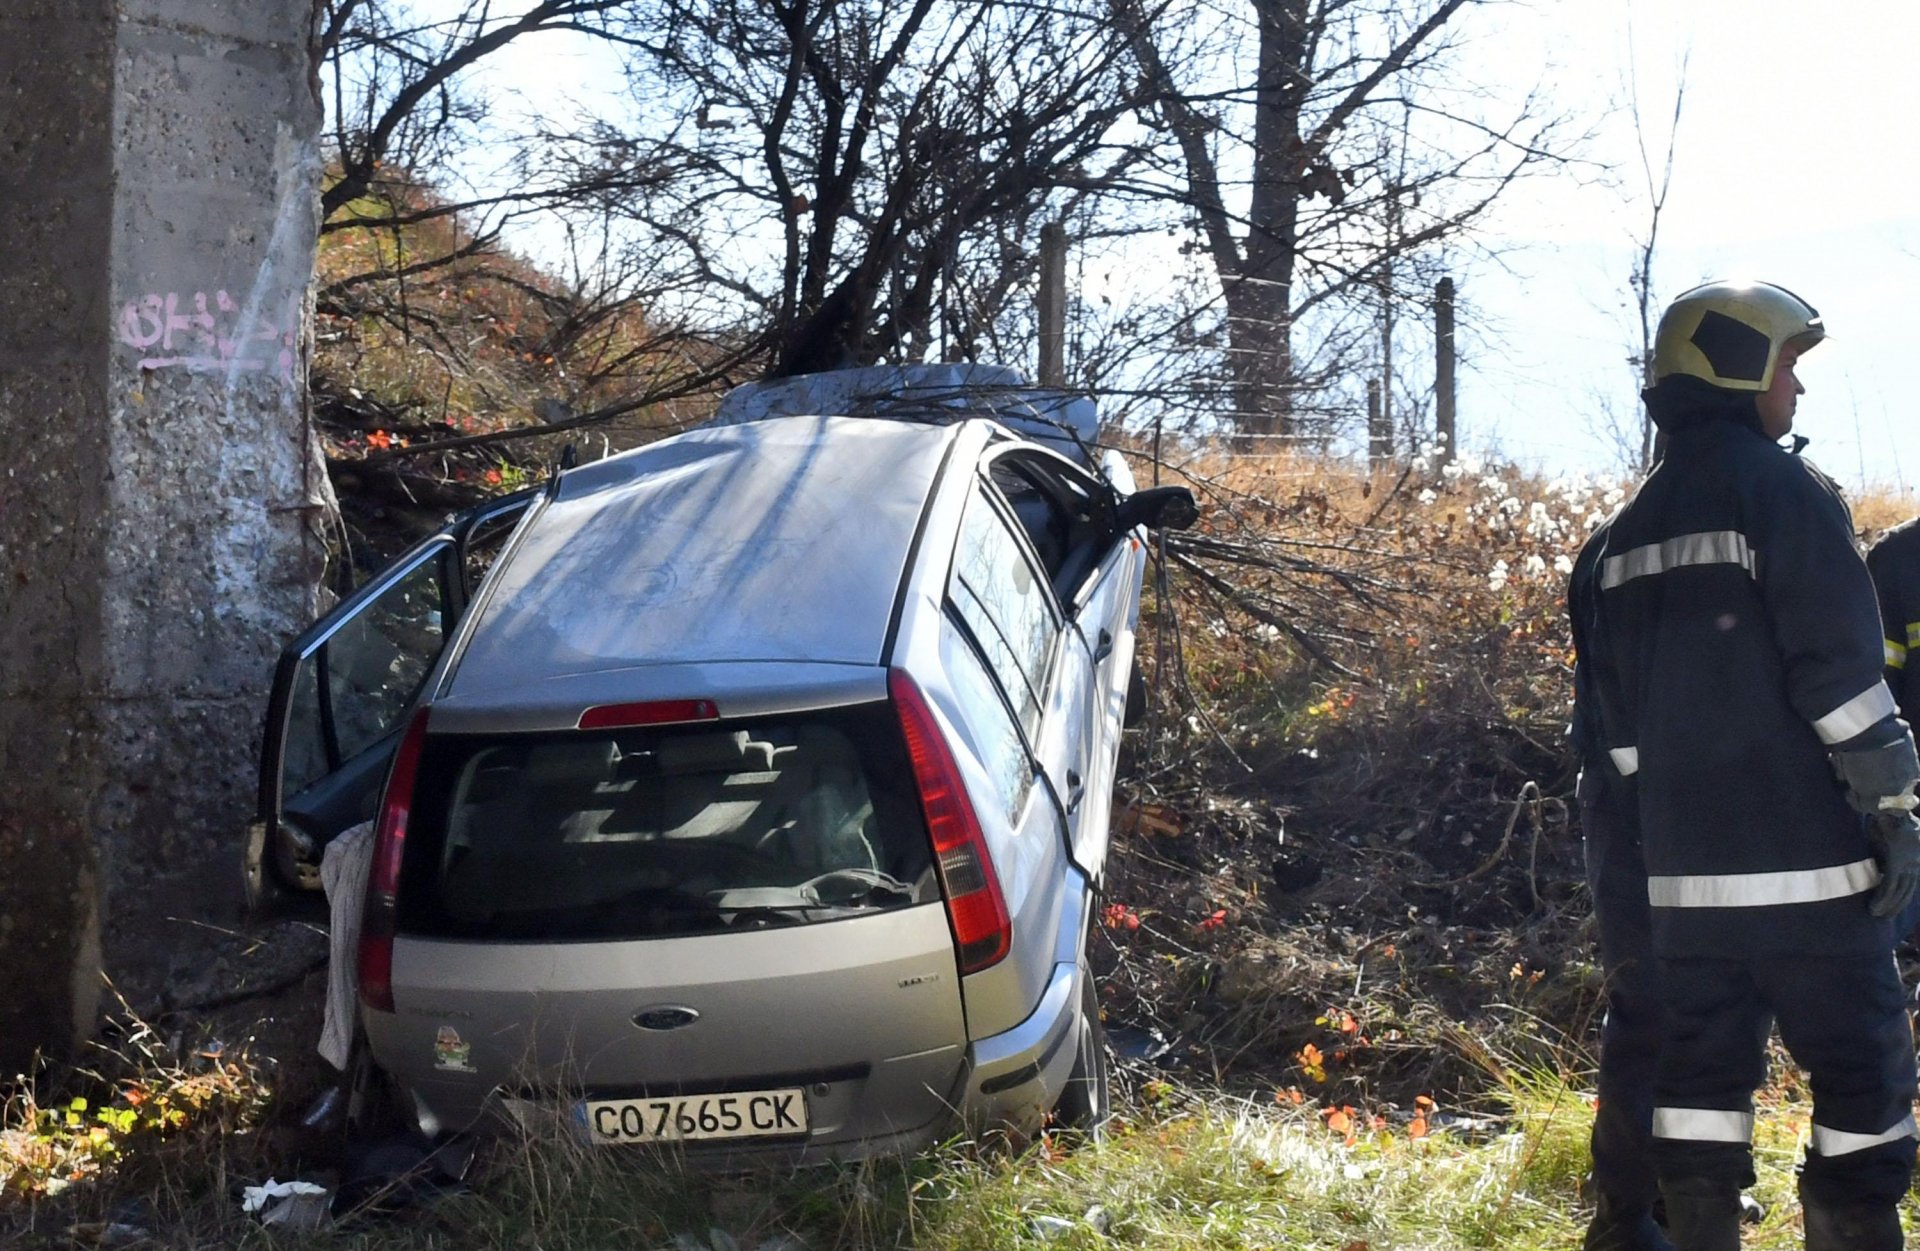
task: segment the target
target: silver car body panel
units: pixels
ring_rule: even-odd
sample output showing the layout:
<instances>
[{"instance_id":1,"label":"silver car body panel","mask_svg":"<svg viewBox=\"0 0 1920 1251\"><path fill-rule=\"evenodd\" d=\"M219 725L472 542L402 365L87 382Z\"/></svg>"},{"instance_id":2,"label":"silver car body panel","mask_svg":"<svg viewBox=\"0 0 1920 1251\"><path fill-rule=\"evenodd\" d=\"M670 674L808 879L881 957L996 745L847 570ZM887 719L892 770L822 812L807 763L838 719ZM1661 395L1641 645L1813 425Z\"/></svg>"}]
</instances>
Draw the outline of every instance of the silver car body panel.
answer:
<instances>
[{"instance_id":1,"label":"silver car body panel","mask_svg":"<svg viewBox=\"0 0 1920 1251\"><path fill-rule=\"evenodd\" d=\"M1077 594L1071 612L1095 666L1092 685L1095 705L1087 725L1092 737L1081 819L1075 826L1074 860L1098 882L1102 880L1110 843L1111 809L1139 618L1146 561L1146 532L1138 530L1116 542L1099 568ZM1108 449L1101 468L1118 493L1131 494L1136 484L1123 456ZM1102 631L1106 636L1106 656L1100 657Z\"/></svg>"},{"instance_id":2,"label":"silver car body panel","mask_svg":"<svg viewBox=\"0 0 1920 1251\"><path fill-rule=\"evenodd\" d=\"M977 1040L1005 1032L1031 1016L1051 980L1054 948L1065 905L1063 885L1069 865L1062 816L1046 784L1032 786L1016 819L981 799L997 790L987 762L989 751L948 681L950 650L969 647L945 608L947 586L962 513L974 496L979 479L970 472L946 474L928 511L926 537L903 594L896 645L890 664L908 672L921 686L964 775L1012 923L1012 950L1003 961L963 979L968 1036ZM954 450L955 463L971 465L979 456L993 428L980 423L962 429ZM1058 647L1073 642L1064 633Z\"/></svg>"},{"instance_id":3,"label":"silver car body panel","mask_svg":"<svg viewBox=\"0 0 1920 1251\"><path fill-rule=\"evenodd\" d=\"M1104 630L1106 655L1095 660L1084 727L1089 739L1081 803L1073 829L1074 861L1098 882L1102 880L1110 841L1111 811L1136 635L1139 593L1145 562L1144 547L1131 536L1119 543L1089 582L1074 617L1089 656L1098 656Z\"/></svg>"},{"instance_id":4,"label":"silver car body panel","mask_svg":"<svg viewBox=\"0 0 1920 1251\"><path fill-rule=\"evenodd\" d=\"M496 1091L572 1115L580 1098L616 1098L806 1087L811 1123L809 1147L942 1128L951 1123L952 1099L966 1060L960 998L945 907L933 904L808 925L624 942L482 943L399 937L394 952L395 1014L365 1012L369 1040L383 1067L404 1075L417 1100L443 1129L468 1128L487 1111ZM635 1025L636 1015L661 1006L685 1007L698 1015L685 1027L655 1032Z\"/></svg>"},{"instance_id":5,"label":"silver car body panel","mask_svg":"<svg viewBox=\"0 0 1920 1251\"><path fill-rule=\"evenodd\" d=\"M979 1123L1002 1123L1024 1128L1036 1127L1055 1104L1071 1073L1077 1055L1073 1043L1082 997L1082 979L1087 976L1084 949L1092 895L1085 878L1070 867L1061 884L1062 914L1054 934L1055 948L1044 990L1030 1015L1007 1031L972 1042L967 1095L963 1102L968 1118Z\"/></svg>"},{"instance_id":6,"label":"silver car body panel","mask_svg":"<svg viewBox=\"0 0 1920 1251\"><path fill-rule=\"evenodd\" d=\"M563 478L559 492L518 538L512 558L490 577L461 651L440 695L482 695L535 682L647 664L729 661L878 663L907 552L950 435L944 428L797 416L736 427L697 430L572 471Z\"/></svg>"}]
</instances>

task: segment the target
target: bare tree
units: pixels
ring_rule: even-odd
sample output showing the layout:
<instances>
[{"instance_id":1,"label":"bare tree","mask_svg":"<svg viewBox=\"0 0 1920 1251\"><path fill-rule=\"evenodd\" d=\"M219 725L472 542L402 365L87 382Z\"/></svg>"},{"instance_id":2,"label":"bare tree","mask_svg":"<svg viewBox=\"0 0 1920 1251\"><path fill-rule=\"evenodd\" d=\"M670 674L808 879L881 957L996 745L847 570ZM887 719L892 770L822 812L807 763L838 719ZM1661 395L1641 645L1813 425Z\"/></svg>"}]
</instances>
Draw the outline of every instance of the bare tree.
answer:
<instances>
[{"instance_id":1,"label":"bare tree","mask_svg":"<svg viewBox=\"0 0 1920 1251\"><path fill-rule=\"evenodd\" d=\"M1635 240L1636 252L1630 283L1635 299L1641 342L1636 362L1639 388L1652 387L1655 321L1653 297L1653 273L1661 220L1671 187L1678 137L1685 96L1689 55L1681 56L1666 133L1664 156L1657 175L1648 148L1648 135L1641 108L1629 27L1629 104L1646 197L1647 219L1645 234ZM1639 469L1648 472L1664 452L1664 439L1658 436L1649 413L1640 410Z\"/></svg>"},{"instance_id":2,"label":"bare tree","mask_svg":"<svg viewBox=\"0 0 1920 1251\"><path fill-rule=\"evenodd\" d=\"M964 358L979 351L1003 310L1029 290L1038 225L1107 187L1134 154L1112 136L1133 105L1125 45L1097 5L901 0L665 0L652 5L629 33L643 105L638 129L678 174L622 206L638 235L676 243L689 270L759 323L756 335L766 373L791 374L927 353Z\"/></svg>"},{"instance_id":3,"label":"bare tree","mask_svg":"<svg viewBox=\"0 0 1920 1251\"><path fill-rule=\"evenodd\" d=\"M1110 0L1115 20L1128 34L1154 119L1173 149L1161 191L1184 211L1214 271L1225 316L1226 412L1239 430L1252 434L1314 433L1301 398L1352 370L1341 344L1358 339L1346 321L1363 298L1419 298L1437 276L1435 252L1470 236L1516 179L1565 161L1564 122L1546 115L1533 94L1496 116L1458 76L1452 32L1480 0L1250 0L1228 8L1179 0L1151 9L1146 0ZM1315 319L1319 342L1298 343L1296 329Z\"/></svg>"},{"instance_id":4,"label":"bare tree","mask_svg":"<svg viewBox=\"0 0 1920 1251\"><path fill-rule=\"evenodd\" d=\"M617 49L651 5L630 0L324 0L318 44L330 124L331 168L322 201L323 274L315 298L324 329L313 382L318 413L344 433L380 430L409 441L353 458L357 467L460 451L605 422L710 388L734 371L739 341L698 303L680 298L703 282L666 245L627 233L620 207L681 174L669 150L635 141L607 126L564 116L518 117L496 93L476 84L476 72L512 45L569 31ZM478 338L448 298L475 284L518 292L511 332ZM368 355L397 339L415 363L403 387L359 386ZM537 266L510 255L509 227L543 220L546 244ZM456 392L509 428L464 433L455 423Z\"/></svg>"},{"instance_id":5,"label":"bare tree","mask_svg":"<svg viewBox=\"0 0 1920 1251\"><path fill-rule=\"evenodd\" d=\"M420 16L405 0L319 0L324 9L317 50L323 61L335 171L322 195L323 230L368 225L368 214L352 209L356 200L394 188L409 189L409 178L448 170L451 159L502 137L498 119L489 119L486 100L467 93L466 80L477 66L515 42L542 33L573 31L609 37L635 0L536 0L515 13L503 15L490 0L468 0L441 17ZM576 193L563 185L523 187L466 201L450 198L423 211L445 216Z\"/></svg>"}]
</instances>

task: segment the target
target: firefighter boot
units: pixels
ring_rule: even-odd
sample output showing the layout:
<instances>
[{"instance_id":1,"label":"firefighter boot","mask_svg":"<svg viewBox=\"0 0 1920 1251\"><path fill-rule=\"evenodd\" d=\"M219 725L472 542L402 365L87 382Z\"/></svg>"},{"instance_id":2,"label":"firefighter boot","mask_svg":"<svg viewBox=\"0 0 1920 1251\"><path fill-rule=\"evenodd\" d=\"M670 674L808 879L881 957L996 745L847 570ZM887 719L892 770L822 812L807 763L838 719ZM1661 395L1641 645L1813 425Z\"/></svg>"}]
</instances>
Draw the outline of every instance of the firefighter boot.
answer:
<instances>
[{"instance_id":1,"label":"firefighter boot","mask_svg":"<svg viewBox=\"0 0 1920 1251\"><path fill-rule=\"evenodd\" d=\"M1803 1208L1806 1251L1902 1251L1904 1243L1897 1207L1894 1203L1861 1203L1845 1205L1831 1205L1803 1195Z\"/></svg>"},{"instance_id":2,"label":"firefighter boot","mask_svg":"<svg viewBox=\"0 0 1920 1251\"><path fill-rule=\"evenodd\" d=\"M1741 1215L1738 1186L1732 1182L1700 1177L1686 1177L1662 1181L1661 1187L1665 1200L1668 1233L1678 1251L1739 1251Z\"/></svg>"},{"instance_id":3,"label":"firefighter boot","mask_svg":"<svg viewBox=\"0 0 1920 1251\"><path fill-rule=\"evenodd\" d=\"M1618 1203L1603 1193L1597 1201L1595 1214L1587 1230L1582 1251L1674 1251L1673 1245L1657 1222L1649 1206Z\"/></svg>"}]
</instances>

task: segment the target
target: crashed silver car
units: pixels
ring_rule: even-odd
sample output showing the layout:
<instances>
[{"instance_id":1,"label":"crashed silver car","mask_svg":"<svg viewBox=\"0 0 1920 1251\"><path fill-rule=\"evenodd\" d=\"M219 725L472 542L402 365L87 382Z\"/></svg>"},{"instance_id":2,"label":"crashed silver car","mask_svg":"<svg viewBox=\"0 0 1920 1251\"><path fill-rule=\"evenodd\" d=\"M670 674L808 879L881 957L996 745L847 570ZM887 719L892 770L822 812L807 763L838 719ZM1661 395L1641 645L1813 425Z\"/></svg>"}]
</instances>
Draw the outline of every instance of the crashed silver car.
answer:
<instances>
[{"instance_id":1,"label":"crashed silver car","mask_svg":"<svg viewBox=\"0 0 1920 1251\"><path fill-rule=\"evenodd\" d=\"M666 1144L717 1160L834 1158L917 1148L967 1127L1095 1126L1106 1114L1106 1059L1086 948L1103 867L1149 528L1193 521L1192 496L1178 487L1137 492L1120 456L1088 452L1092 405L1024 387L1015 374L962 369L855 371L743 389L708 426L556 476L545 490L500 501L429 540L288 647L277 675L250 866L256 891L311 885L319 847L360 818L375 817L358 964L364 1048L425 1131L463 1130L492 1115L563 1128L590 1144Z\"/></svg>"}]
</instances>

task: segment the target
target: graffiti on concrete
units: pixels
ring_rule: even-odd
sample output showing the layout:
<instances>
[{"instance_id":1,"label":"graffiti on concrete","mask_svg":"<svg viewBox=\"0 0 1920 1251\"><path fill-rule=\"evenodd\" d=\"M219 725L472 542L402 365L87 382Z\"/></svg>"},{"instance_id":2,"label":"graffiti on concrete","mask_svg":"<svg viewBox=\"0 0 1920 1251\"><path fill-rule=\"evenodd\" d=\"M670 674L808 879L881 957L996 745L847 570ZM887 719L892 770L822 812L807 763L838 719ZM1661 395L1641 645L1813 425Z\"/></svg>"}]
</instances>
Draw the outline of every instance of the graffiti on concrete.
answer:
<instances>
[{"instance_id":1,"label":"graffiti on concrete","mask_svg":"<svg viewBox=\"0 0 1920 1251\"><path fill-rule=\"evenodd\" d=\"M284 378L292 378L299 321L298 305L289 306L278 318L268 311L242 307L223 289L212 291L152 293L122 305L117 330L121 342L145 353L137 364L142 371L176 368L191 372L232 374L270 372Z\"/></svg>"}]
</instances>

